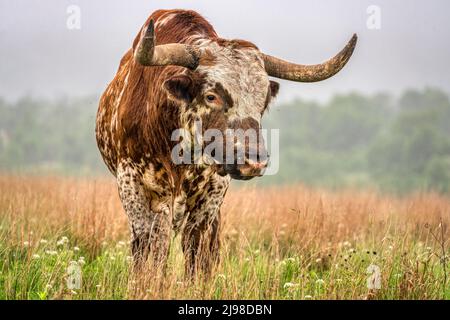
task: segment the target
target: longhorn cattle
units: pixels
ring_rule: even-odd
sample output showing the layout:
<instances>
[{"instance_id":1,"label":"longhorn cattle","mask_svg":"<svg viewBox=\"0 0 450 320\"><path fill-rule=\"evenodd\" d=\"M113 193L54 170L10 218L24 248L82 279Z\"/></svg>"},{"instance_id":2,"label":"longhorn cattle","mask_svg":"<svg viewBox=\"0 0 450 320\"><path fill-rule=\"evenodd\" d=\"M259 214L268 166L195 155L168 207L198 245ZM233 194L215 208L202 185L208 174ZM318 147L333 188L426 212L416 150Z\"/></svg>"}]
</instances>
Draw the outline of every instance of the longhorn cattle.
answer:
<instances>
[{"instance_id":1,"label":"longhorn cattle","mask_svg":"<svg viewBox=\"0 0 450 320\"><path fill-rule=\"evenodd\" d=\"M272 99L277 95L279 83L269 80L269 76L299 82L312 82L324 80L334 75L346 64L353 52L357 39L355 34L344 49L333 58L322 64L314 65L301 65L290 63L262 52L252 43L244 40L227 40L219 37L211 25L197 12L182 10L158 10L149 17L134 40L132 47L122 58L117 73L100 99L96 125L96 136L99 149L108 168L116 178L121 202L128 217L131 233L131 246L135 268L140 268L150 255L155 266L165 267L172 230L180 232L187 276L192 276L198 271L209 273L218 259L220 236L220 208L231 179L247 179L262 175L268 161L263 140L253 144L244 139L233 139L231 146L244 145L244 161L229 163L222 162L218 159L191 164L175 164L171 155L176 142L171 139L173 131L181 128L193 133L199 120L202 124L202 130L214 128L223 132L229 129L252 129L260 133L262 116ZM257 156L252 161L249 154L253 151Z\"/></svg>"}]
</instances>

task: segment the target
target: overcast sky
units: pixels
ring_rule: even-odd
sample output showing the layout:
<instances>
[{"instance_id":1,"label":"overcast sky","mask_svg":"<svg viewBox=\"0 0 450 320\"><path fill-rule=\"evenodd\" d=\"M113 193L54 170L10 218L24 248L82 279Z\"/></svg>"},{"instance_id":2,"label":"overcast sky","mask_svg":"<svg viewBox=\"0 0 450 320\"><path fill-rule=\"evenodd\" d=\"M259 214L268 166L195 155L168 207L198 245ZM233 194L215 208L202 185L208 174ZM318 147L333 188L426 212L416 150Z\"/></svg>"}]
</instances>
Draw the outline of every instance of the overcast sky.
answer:
<instances>
[{"instance_id":1,"label":"overcast sky","mask_svg":"<svg viewBox=\"0 0 450 320\"><path fill-rule=\"evenodd\" d=\"M312 84L301 84L282 81L280 101L297 96L312 99L325 99L334 93L343 93L356 90L371 93L384 90L396 93L410 87L438 86L450 93L450 1L391 0L299 1L239 0L213 1L87 0L0 0L0 96L12 101L25 94L44 97L72 96L101 93L115 74L120 58L129 47L142 24L153 11L160 8L187 8L196 10L207 18L222 37L247 39L258 45L260 49L269 54L300 63L318 63L332 56L342 48L355 31L359 37L359 43L353 57L346 68L336 76L324 82ZM78 5L81 10L81 30L69 30L66 25L68 16L67 9L69 5ZM367 28L367 8L371 5L377 5L381 10L381 29L377 30Z\"/></svg>"}]
</instances>

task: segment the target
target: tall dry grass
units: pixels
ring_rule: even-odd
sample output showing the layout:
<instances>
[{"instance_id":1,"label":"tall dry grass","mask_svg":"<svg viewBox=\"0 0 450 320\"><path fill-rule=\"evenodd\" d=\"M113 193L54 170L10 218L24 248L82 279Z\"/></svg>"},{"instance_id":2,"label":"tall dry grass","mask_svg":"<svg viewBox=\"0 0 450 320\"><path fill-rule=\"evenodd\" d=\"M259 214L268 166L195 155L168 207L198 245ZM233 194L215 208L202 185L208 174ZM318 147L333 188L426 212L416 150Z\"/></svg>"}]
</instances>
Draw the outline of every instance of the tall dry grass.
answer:
<instances>
[{"instance_id":1,"label":"tall dry grass","mask_svg":"<svg viewBox=\"0 0 450 320\"><path fill-rule=\"evenodd\" d=\"M180 299L184 298L205 299L449 299L449 238L447 230L450 220L450 198L436 194L417 194L401 198L378 194L374 192L353 190L334 192L297 186L258 189L254 188L238 189L232 187L223 206L223 234L220 264L210 278L199 277L194 283L183 280L183 259L178 238L174 238L166 275L155 280L149 271L138 278L131 276L128 243L128 223L118 198L114 181L108 178L88 179L52 177L23 177L3 175L0 179L0 299L7 299ZM73 262L82 268L82 287L78 290L69 290L65 283L67 267ZM380 268L381 289L368 289L367 284L367 268L373 264Z\"/></svg>"}]
</instances>

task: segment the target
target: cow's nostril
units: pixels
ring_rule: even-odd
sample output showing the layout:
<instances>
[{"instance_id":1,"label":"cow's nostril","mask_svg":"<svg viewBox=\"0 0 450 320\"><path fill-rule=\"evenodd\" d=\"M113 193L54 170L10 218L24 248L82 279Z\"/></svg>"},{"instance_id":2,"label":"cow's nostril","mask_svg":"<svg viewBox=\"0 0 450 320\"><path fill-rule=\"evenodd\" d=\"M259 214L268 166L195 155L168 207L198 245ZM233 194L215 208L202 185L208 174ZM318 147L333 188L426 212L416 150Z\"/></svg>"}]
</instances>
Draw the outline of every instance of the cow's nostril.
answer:
<instances>
[{"instance_id":1,"label":"cow's nostril","mask_svg":"<svg viewBox=\"0 0 450 320\"><path fill-rule=\"evenodd\" d=\"M256 169L260 170L266 168L268 165L268 160L262 161L256 161L256 162L249 159L246 159L246 164L255 169Z\"/></svg>"},{"instance_id":2,"label":"cow's nostril","mask_svg":"<svg viewBox=\"0 0 450 320\"><path fill-rule=\"evenodd\" d=\"M261 169L265 169L268 165L268 161L262 161L264 162L259 162L258 164L258 168Z\"/></svg>"}]
</instances>

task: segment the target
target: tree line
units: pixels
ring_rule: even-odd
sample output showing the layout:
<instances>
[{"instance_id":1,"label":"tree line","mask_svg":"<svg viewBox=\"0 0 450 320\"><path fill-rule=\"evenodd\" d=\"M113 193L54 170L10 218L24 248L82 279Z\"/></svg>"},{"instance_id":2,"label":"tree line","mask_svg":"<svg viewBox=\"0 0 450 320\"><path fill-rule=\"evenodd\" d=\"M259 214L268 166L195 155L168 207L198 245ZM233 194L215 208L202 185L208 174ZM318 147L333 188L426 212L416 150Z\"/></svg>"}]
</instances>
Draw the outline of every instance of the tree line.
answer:
<instances>
[{"instance_id":1,"label":"tree line","mask_svg":"<svg viewBox=\"0 0 450 320\"><path fill-rule=\"evenodd\" d=\"M348 187L376 187L388 192L402 193L420 190L430 190L446 193L450 192L450 100L446 92L433 88L428 88L421 90L407 90L398 97L383 93L372 95L353 93L335 96L325 103L318 103L313 101L297 100L273 107L265 116L264 128L280 129L280 169L277 175L266 177L257 181L263 184L301 183L308 185L335 188ZM106 170L96 147L94 131L98 97L93 96L80 98L64 98L51 101L25 97L11 104L0 99L0 172L58 173L76 175L105 174Z\"/></svg>"}]
</instances>

